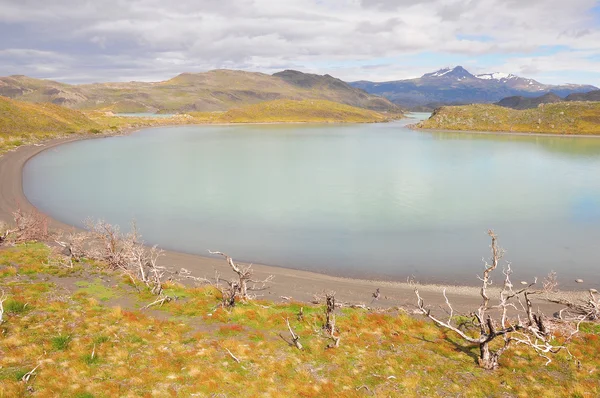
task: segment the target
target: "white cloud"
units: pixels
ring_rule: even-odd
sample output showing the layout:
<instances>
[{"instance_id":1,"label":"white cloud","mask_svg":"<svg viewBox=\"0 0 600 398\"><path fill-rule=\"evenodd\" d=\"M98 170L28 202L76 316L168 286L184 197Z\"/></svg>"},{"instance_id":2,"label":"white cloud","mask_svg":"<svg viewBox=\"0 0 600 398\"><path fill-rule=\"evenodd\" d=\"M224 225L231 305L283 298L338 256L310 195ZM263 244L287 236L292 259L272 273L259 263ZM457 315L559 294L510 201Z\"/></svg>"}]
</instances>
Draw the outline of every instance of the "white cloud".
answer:
<instances>
[{"instance_id":1,"label":"white cloud","mask_svg":"<svg viewBox=\"0 0 600 398\"><path fill-rule=\"evenodd\" d=\"M575 65L585 71L600 70L600 63L589 55L600 52L600 30L589 11L598 3L593 0L434 0L417 1L399 0L278 0L180 0L172 3L156 0L125 0L83 1L74 6L71 0L5 0L0 3L0 60L5 61L0 70L2 74L17 73L36 74L40 77L99 80L164 79L184 71L197 71L222 67L241 68L270 72L286 67L332 74L348 80L365 78L396 79L419 75L430 70L432 65L393 64L386 60L406 59L419 53L440 54L440 64L448 57L464 57L465 61L475 58L498 57L498 68L515 68L506 71L517 73L528 69L543 74L562 69L563 55L536 55L542 48L561 46L556 52L579 51ZM53 66L53 71L40 72L35 66L48 57L47 53L60 54L62 62ZM24 62L22 57L5 53L9 50L31 51L30 63ZM561 62L551 62L554 56Z\"/></svg>"}]
</instances>

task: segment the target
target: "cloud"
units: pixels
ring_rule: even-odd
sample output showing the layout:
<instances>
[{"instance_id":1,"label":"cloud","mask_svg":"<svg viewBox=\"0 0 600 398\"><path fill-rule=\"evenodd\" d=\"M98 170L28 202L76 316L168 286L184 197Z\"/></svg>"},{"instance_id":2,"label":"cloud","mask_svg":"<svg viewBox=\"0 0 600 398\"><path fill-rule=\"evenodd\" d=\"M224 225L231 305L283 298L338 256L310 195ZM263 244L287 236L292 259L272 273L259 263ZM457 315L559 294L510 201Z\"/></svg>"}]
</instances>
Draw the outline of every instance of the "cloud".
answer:
<instances>
[{"instance_id":1,"label":"cloud","mask_svg":"<svg viewBox=\"0 0 600 398\"><path fill-rule=\"evenodd\" d=\"M496 67L513 67L506 72L534 71L540 75L557 69L557 65L535 59L546 46L560 46L584 55L600 51L600 31L597 18L590 12L598 3L593 0L476 0L308 0L304 1L280 0L181 0L169 3L157 0L125 0L83 1L74 6L71 0L5 0L0 3L0 57L2 74L19 73L74 82L113 80L161 80L185 71L192 72L224 67L261 71L270 73L285 67L330 74L349 80L365 78L395 79L430 71L430 60L419 67L409 60L419 61L424 54L437 54L440 67L446 58L463 59L502 58ZM600 70L599 60L590 59L576 63L588 71ZM366 65L390 65L385 68L365 68ZM402 60L403 64L392 64L394 59Z\"/></svg>"}]
</instances>

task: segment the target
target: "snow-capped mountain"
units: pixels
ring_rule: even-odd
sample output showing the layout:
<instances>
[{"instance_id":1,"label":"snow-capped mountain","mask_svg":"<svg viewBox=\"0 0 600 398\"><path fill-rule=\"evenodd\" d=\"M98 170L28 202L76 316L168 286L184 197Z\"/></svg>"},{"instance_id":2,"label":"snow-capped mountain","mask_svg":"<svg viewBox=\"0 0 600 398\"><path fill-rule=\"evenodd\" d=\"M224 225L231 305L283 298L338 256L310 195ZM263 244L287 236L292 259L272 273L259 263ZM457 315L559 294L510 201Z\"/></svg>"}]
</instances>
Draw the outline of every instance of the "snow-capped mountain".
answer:
<instances>
[{"instance_id":1,"label":"snow-capped mountain","mask_svg":"<svg viewBox=\"0 0 600 398\"><path fill-rule=\"evenodd\" d=\"M552 92L562 97L575 93L583 93L598 89L594 86L588 85L546 85L535 80L508 73L496 72L474 75L461 66L444 68L424 75L420 78L376 83L368 81L362 81L350 83L352 86L360 88L370 93L381 95L402 106L409 107L428 105L432 107L444 104L486 103L493 103L510 96L535 97Z\"/></svg>"}]
</instances>

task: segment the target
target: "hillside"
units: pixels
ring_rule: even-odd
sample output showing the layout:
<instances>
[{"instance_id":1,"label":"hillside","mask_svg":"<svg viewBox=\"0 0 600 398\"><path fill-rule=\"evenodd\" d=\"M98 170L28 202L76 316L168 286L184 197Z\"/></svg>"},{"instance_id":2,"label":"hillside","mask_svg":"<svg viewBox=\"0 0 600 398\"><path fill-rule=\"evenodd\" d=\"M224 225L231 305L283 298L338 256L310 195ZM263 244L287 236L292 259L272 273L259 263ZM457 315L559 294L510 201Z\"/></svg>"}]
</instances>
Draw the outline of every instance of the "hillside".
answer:
<instances>
[{"instance_id":1,"label":"hillside","mask_svg":"<svg viewBox=\"0 0 600 398\"><path fill-rule=\"evenodd\" d=\"M390 116L373 111L359 108L324 100L305 100L301 101L285 100L275 100L233 109L223 113L199 113L193 112L189 114L198 122L221 123L258 123L281 122L321 122L328 123L332 122L363 123L388 121Z\"/></svg>"},{"instance_id":2,"label":"hillside","mask_svg":"<svg viewBox=\"0 0 600 398\"><path fill-rule=\"evenodd\" d=\"M515 110L494 105L485 104L450 107L442 107L435 111L431 118L418 124L419 128L451 130L483 131L518 132L528 132L562 134L600 134L600 102L562 102L558 103L542 105L536 108L524 110Z\"/></svg>"},{"instance_id":3,"label":"hillside","mask_svg":"<svg viewBox=\"0 0 600 398\"><path fill-rule=\"evenodd\" d=\"M515 96L504 98L495 104L496 105L509 108L521 110L534 108L542 104L561 102L564 100L557 95L553 93L549 93L538 97L529 97Z\"/></svg>"},{"instance_id":4,"label":"hillside","mask_svg":"<svg viewBox=\"0 0 600 398\"><path fill-rule=\"evenodd\" d=\"M600 101L600 90L596 90L585 93L581 93L571 94L566 97L565 100L570 101Z\"/></svg>"},{"instance_id":5,"label":"hillside","mask_svg":"<svg viewBox=\"0 0 600 398\"><path fill-rule=\"evenodd\" d=\"M70 85L47 80L34 79L24 76L13 76L0 78L0 95L29 102L50 102L76 109L86 110L95 109L109 110L116 113L125 112L153 112L174 113L223 111L242 106L279 99L290 99L294 100L311 99L328 100L362 108L394 113L401 112L400 108L386 99L369 94L328 75L323 76L306 74L295 71L286 71L270 75L258 73L230 70L215 70L203 73L184 73L165 81L153 83L138 82L118 83L100 83L80 85Z\"/></svg>"},{"instance_id":6,"label":"hillside","mask_svg":"<svg viewBox=\"0 0 600 398\"><path fill-rule=\"evenodd\" d=\"M0 154L4 151L30 141L34 141L69 134L93 131L97 131L102 127L97 123L91 120L83 113L53 104L34 104L16 101L0 96Z\"/></svg>"},{"instance_id":7,"label":"hillside","mask_svg":"<svg viewBox=\"0 0 600 398\"><path fill-rule=\"evenodd\" d=\"M506 97L513 96L533 97L552 92L561 97L574 93L585 92L598 89L597 87L586 85L546 85L531 79L505 73L490 73L474 75L462 67L458 66L454 68L446 68L430 73L425 74L419 78L394 81L380 82L361 81L349 83L355 87L360 88L370 93L383 96L404 107L413 108L426 106L430 108L430 104L447 104L494 103Z\"/></svg>"},{"instance_id":8,"label":"hillside","mask_svg":"<svg viewBox=\"0 0 600 398\"><path fill-rule=\"evenodd\" d=\"M104 112L83 112L48 103L30 103L13 100L0 95L0 155L4 152L26 144L31 144L48 139L80 134L116 133L125 129L170 124L185 124L193 122L190 117L181 116L157 119L147 118L129 118L109 116Z\"/></svg>"}]
</instances>

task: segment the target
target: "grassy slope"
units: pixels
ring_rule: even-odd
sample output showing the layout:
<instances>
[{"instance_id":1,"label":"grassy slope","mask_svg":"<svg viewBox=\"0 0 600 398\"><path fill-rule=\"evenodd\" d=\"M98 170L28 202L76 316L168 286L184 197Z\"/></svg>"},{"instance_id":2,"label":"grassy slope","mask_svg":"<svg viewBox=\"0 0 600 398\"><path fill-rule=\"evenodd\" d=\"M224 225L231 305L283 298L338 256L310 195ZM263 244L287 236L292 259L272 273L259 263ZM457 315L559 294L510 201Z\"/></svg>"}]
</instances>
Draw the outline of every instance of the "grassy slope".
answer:
<instances>
[{"instance_id":1,"label":"grassy slope","mask_svg":"<svg viewBox=\"0 0 600 398\"><path fill-rule=\"evenodd\" d=\"M323 99L380 111L400 112L399 108L386 99L368 94L331 77L309 75L319 83L308 88L287 81L280 77L257 73L228 70L215 70L204 73L185 73L166 81L155 83L136 82L71 85L19 76L0 78L0 95L6 95L20 100L38 102L59 102L76 109L104 109L119 112L142 111L184 112L193 111L222 111L237 107L278 99Z\"/></svg>"},{"instance_id":2,"label":"grassy slope","mask_svg":"<svg viewBox=\"0 0 600 398\"><path fill-rule=\"evenodd\" d=\"M515 110L494 105L474 105L450 107L443 107L437 110L429 120L419 123L418 127L433 129L463 130L478 131L498 131L531 132L562 134L600 134L600 102L563 102L552 104L546 104L537 108L525 110Z\"/></svg>"},{"instance_id":3,"label":"grassy slope","mask_svg":"<svg viewBox=\"0 0 600 398\"><path fill-rule=\"evenodd\" d=\"M88 131L96 131L101 128L99 124L91 120L81 112L50 104L34 104L11 100L0 96L0 154L4 151L26 143L58 136Z\"/></svg>"},{"instance_id":4,"label":"grassy slope","mask_svg":"<svg viewBox=\"0 0 600 398\"><path fill-rule=\"evenodd\" d=\"M349 123L382 122L399 115L385 115L377 112L323 100L307 100L303 101L281 100L271 101L223 112L193 112L189 115L179 115L169 118L144 118L112 116L102 111L88 111L82 112L47 103L36 104L13 100L0 96L0 154L25 144L31 144L47 139L63 137L78 134L116 133L125 129L165 125L217 123L294 122L345 122Z\"/></svg>"},{"instance_id":5,"label":"grassy slope","mask_svg":"<svg viewBox=\"0 0 600 398\"><path fill-rule=\"evenodd\" d=\"M223 113L190 113L199 121L205 121L215 123L245 123L268 122L339 122L358 123L387 121L389 117L377 112L323 100L305 100L301 101L285 100L275 100L230 110Z\"/></svg>"},{"instance_id":6,"label":"grassy slope","mask_svg":"<svg viewBox=\"0 0 600 398\"><path fill-rule=\"evenodd\" d=\"M357 309L337 310L337 324L341 332L341 346L336 349L325 349L328 341L322 338L323 306L304 306L304 320L296 317L301 305L297 303L252 302L239 305L231 311L218 308L219 293L211 287L190 288L170 284L166 293L181 297L152 312L135 309L153 300L147 292L138 293L122 279L110 272L84 264L71 269L55 265L55 255L42 244L36 243L0 250L0 283L10 298L5 303L5 321L0 327L0 397L29 396L31 390L38 396L101 397L124 396L209 396L213 394L225 396L287 396L317 397L374 395L378 396L549 397L591 397L600 395L600 327L587 324L571 346L571 352L582 361L580 368L563 354L557 355L548 367L544 360L525 348L517 346L502 356L500 370L492 372L481 370L476 364L477 349L468 346L421 318L414 318L401 311L368 311ZM288 335L284 318L289 318L305 349L301 351L287 345L278 334ZM36 374L28 384L20 381L22 376L39 364ZM239 364L230 356L228 350L239 359Z\"/></svg>"},{"instance_id":7,"label":"grassy slope","mask_svg":"<svg viewBox=\"0 0 600 398\"><path fill-rule=\"evenodd\" d=\"M103 132L116 132L127 128L142 127L166 124L183 124L190 123L192 119L183 117L157 119L141 118L128 118L107 116L104 112L88 112L84 113L61 106L47 103L30 103L13 100L0 96L0 155L4 152L25 144L32 144L43 140L81 134L97 134Z\"/></svg>"}]
</instances>

